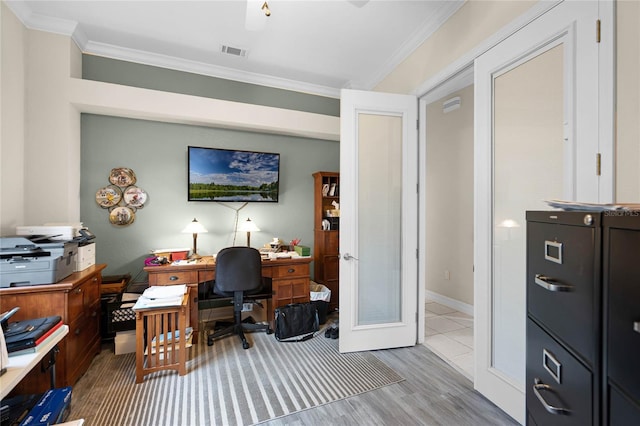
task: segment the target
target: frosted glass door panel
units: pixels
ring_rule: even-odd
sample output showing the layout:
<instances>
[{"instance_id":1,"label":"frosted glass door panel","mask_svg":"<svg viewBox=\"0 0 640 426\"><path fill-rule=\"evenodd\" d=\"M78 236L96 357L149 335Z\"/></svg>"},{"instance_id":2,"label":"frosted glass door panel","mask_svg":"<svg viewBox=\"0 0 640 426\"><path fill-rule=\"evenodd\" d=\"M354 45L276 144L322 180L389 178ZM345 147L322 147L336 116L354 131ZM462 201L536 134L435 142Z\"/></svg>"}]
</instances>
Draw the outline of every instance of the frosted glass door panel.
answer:
<instances>
[{"instance_id":1,"label":"frosted glass door panel","mask_svg":"<svg viewBox=\"0 0 640 426\"><path fill-rule=\"evenodd\" d=\"M358 126L360 130L358 141L358 224L357 239L359 251L358 273L359 278L357 325L366 325L399 322L402 314L401 271L401 254L402 170L402 117L393 116L358 114Z\"/></svg>"},{"instance_id":2,"label":"frosted glass door panel","mask_svg":"<svg viewBox=\"0 0 640 426\"><path fill-rule=\"evenodd\" d=\"M521 315L526 305L526 231L525 214L526 210L549 208L542 200L561 199L563 195L563 158L564 146L563 133L564 105L563 68L564 46L560 44L508 71L494 78L494 114L493 143L494 165L493 184L494 188L493 213L493 290L492 298L493 312L493 367L522 384L525 377L525 363L521 356L525 351L525 317Z\"/></svg>"}]
</instances>

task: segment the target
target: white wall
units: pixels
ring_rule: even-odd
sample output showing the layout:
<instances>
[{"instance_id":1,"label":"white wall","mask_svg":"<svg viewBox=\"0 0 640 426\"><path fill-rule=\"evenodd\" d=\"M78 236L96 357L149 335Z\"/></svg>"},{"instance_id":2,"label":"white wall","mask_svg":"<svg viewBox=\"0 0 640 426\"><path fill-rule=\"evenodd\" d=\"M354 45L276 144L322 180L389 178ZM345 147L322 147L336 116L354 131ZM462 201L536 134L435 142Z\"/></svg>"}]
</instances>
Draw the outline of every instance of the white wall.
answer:
<instances>
[{"instance_id":1,"label":"white wall","mask_svg":"<svg viewBox=\"0 0 640 426\"><path fill-rule=\"evenodd\" d=\"M339 140L339 118L316 114L198 97L122 86L94 81L81 80L81 53L70 37L26 29L2 2L2 89L12 88L6 96L2 96L2 123L12 123L2 130L2 197L0 227L3 235L14 233L16 225L80 221L80 113L84 112L178 123L255 131L334 140Z\"/></svg>"},{"instance_id":2,"label":"white wall","mask_svg":"<svg viewBox=\"0 0 640 426\"><path fill-rule=\"evenodd\" d=\"M431 177L427 177L427 188L433 184L431 195L427 195L427 228L431 228L429 222L439 222L431 233L427 232L425 247L425 290L449 298L452 303L461 302L465 305L457 305L459 310L473 304L474 295L473 290L473 185L469 186L469 178L460 176L459 189L452 190L458 194L443 191L433 192L442 181L451 178L437 173L453 173L452 169L445 171L440 167L435 173L435 182L430 181ZM424 82L436 77L446 68L458 60L535 5L536 1L471 1L466 2L434 35L427 40L377 86L374 90L399 93L414 93ZM440 206L452 202L468 207L468 219L461 218L456 209L452 209L451 214L445 214L432 205ZM446 241L445 230L456 233L454 245ZM431 166L439 167L443 164L431 164L428 158L426 174L433 176ZM428 146L426 152L443 150L442 146ZM463 132L467 125L473 126L473 119L454 131ZM472 111L466 110L473 118L472 103L463 102L463 107L469 105ZM450 279L445 281L444 270L450 270ZM473 158L472 145L466 153ZM467 170L473 174L473 160ZM466 159L459 158L461 165ZM455 228L460 223L460 232ZM460 138L456 143L462 143ZM444 252L439 252L444 246Z\"/></svg>"},{"instance_id":3,"label":"white wall","mask_svg":"<svg viewBox=\"0 0 640 426\"><path fill-rule=\"evenodd\" d=\"M426 234L425 267L427 291L468 304L473 306L473 125L474 102L473 86L468 86L428 105L426 115L427 146L426 151ZM446 113L443 112L443 101L457 96L461 98L461 108Z\"/></svg>"},{"instance_id":4,"label":"white wall","mask_svg":"<svg viewBox=\"0 0 640 426\"><path fill-rule=\"evenodd\" d=\"M410 93L420 86L425 81L432 77L469 51L537 3L536 1L487 1L469 0L437 31L375 87L376 91L399 93Z\"/></svg>"},{"instance_id":5,"label":"white wall","mask_svg":"<svg viewBox=\"0 0 640 426\"><path fill-rule=\"evenodd\" d=\"M69 103L67 97L69 77L80 75L80 52L70 38L65 36L29 30L26 51L26 111L27 123L25 137L25 205L24 224L41 224L47 222L80 222L80 198L79 189L80 177L80 128L79 113Z\"/></svg>"},{"instance_id":6,"label":"white wall","mask_svg":"<svg viewBox=\"0 0 640 426\"><path fill-rule=\"evenodd\" d=\"M26 30L2 1L0 5L0 37L1 43L0 104L0 232L3 236L10 232L15 232L15 226L21 223L24 215L24 198L25 194L24 177L25 105L25 63L24 50L26 35Z\"/></svg>"}]
</instances>

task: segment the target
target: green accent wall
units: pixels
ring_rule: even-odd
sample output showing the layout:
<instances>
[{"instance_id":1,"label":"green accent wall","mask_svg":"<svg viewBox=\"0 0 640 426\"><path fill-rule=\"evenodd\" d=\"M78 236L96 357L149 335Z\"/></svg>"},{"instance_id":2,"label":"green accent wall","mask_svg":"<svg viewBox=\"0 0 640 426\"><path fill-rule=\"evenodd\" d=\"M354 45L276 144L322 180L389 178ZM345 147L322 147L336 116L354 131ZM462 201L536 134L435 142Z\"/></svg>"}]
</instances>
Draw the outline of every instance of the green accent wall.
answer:
<instances>
[{"instance_id":1,"label":"green accent wall","mask_svg":"<svg viewBox=\"0 0 640 426\"><path fill-rule=\"evenodd\" d=\"M246 245L246 233L233 234L236 222L236 210L240 209L237 218L240 222L250 217L262 230L251 234L251 246L259 247L276 237L286 242L301 237L303 245L313 246L313 171L339 171L339 143L330 141L131 119L88 114L83 114L81 121L81 220L96 236L97 262L109 264L104 275L130 273L136 281L146 281L146 274L142 271L144 259L149 256L150 250L192 246L192 235L180 232L195 216L209 232L198 236L198 252L204 255L216 253L225 246ZM189 145L195 146L276 152L281 154L279 203L249 203L243 207L243 203L187 202L187 149ZM96 190L109 185L109 171L116 167L132 168L137 177L136 185L147 192L148 200L142 209L137 210L134 224L122 227L112 225L108 218L109 211L100 207L95 200Z\"/></svg>"},{"instance_id":2,"label":"green accent wall","mask_svg":"<svg viewBox=\"0 0 640 426\"><path fill-rule=\"evenodd\" d=\"M336 117L340 115L340 103L339 99L280 89L225 79L190 73L97 56L84 54L82 58L82 74L85 79L136 87L224 100L322 114Z\"/></svg>"}]
</instances>

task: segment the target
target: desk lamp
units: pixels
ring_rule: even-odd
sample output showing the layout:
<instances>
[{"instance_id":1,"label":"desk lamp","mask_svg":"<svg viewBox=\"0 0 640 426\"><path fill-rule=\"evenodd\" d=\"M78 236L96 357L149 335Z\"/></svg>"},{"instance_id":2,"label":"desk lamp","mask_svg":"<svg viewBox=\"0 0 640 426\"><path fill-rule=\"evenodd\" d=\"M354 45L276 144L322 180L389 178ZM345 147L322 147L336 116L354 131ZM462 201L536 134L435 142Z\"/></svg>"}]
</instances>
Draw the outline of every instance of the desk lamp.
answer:
<instances>
[{"instance_id":1,"label":"desk lamp","mask_svg":"<svg viewBox=\"0 0 640 426\"><path fill-rule=\"evenodd\" d=\"M198 259L202 257L197 253L197 237L198 233L208 233L207 229L204 228L202 224L200 224L194 217L193 221L188 224L182 231L182 233L191 233L193 236L193 252L189 259Z\"/></svg>"},{"instance_id":2,"label":"desk lamp","mask_svg":"<svg viewBox=\"0 0 640 426\"><path fill-rule=\"evenodd\" d=\"M240 227L240 231L242 232L246 232L247 234L247 246L250 247L250 233L253 232L260 231L260 230L254 222L252 222L250 218L247 218L247 220L241 223Z\"/></svg>"}]
</instances>

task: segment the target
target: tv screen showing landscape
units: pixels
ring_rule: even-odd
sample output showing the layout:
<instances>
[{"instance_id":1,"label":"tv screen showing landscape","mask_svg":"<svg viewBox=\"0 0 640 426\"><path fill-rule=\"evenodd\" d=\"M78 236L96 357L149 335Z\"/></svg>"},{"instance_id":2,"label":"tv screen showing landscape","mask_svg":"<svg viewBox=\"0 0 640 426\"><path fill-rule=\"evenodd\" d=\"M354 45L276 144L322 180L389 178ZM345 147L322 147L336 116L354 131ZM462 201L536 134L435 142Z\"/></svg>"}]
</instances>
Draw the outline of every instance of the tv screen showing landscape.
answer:
<instances>
[{"instance_id":1,"label":"tv screen showing landscape","mask_svg":"<svg viewBox=\"0 0 640 426\"><path fill-rule=\"evenodd\" d=\"M280 154L272 153L188 146L188 201L255 202L277 202L279 191L279 170Z\"/></svg>"}]
</instances>

